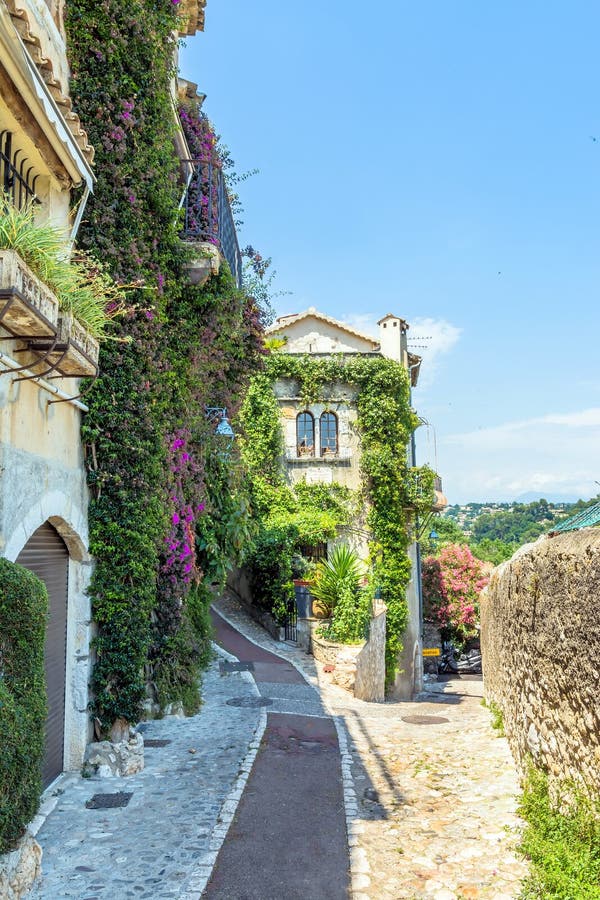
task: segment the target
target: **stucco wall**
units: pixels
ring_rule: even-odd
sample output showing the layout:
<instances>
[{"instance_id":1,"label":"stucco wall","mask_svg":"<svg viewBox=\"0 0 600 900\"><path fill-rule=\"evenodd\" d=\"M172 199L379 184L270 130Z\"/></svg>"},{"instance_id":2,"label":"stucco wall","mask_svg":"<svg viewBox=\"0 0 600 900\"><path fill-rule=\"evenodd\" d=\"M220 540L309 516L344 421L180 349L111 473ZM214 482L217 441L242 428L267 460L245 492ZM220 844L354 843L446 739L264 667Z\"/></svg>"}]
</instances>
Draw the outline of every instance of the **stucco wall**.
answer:
<instances>
[{"instance_id":1,"label":"stucco wall","mask_svg":"<svg viewBox=\"0 0 600 900\"><path fill-rule=\"evenodd\" d=\"M91 572L91 561L88 554L87 491L80 437L80 411L68 403L48 404L53 397L31 382L16 382L9 373L0 374L0 555L14 561L33 533L48 520L63 537L70 553L68 591L66 682L65 691L65 745L64 765L66 769L79 769L90 732L88 683L90 675L90 600L87 593Z\"/></svg>"},{"instance_id":2,"label":"stucco wall","mask_svg":"<svg viewBox=\"0 0 600 900\"><path fill-rule=\"evenodd\" d=\"M291 353L316 353L373 352L377 346L377 339L362 338L321 319L309 316L298 321L290 321L283 330L277 331L277 336L285 336L287 340L285 351Z\"/></svg>"},{"instance_id":3,"label":"stucco wall","mask_svg":"<svg viewBox=\"0 0 600 900\"><path fill-rule=\"evenodd\" d=\"M592 528L544 539L523 548L507 563L495 570L481 602L483 671L486 695L503 710L505 730L515 759L523 767L528 755L557 778L572 778L600 791L600 709L598 705L600 642L600 617L598 613L600 594L600 529Z\"/></svg>"},{"instance_id":4,"label":"stucco wall","mask_svg":"<svg viewBox=\"0 0 600 900\"><path fill-rule=\"evenodd\" d=\"M348 385L338 384L325 385L323 391L323 402L313 403L308 406L301 403L298 394L298 386L292 379L282 379L275 382L274 390L280 406L285 449L286 474L289 482L293 484L305 480L309 483L338 483L355 490L361 487L359 463L360 455L360 440L356 427L357 412L355 404L357 391ZM315 456L297 457L296 415L306 410L313 415L315 422ZM335 457L330 456L320 457L320 415L326 411L334 412L338 420L338 442L339 454Z\"/></svg>"}]
</instances>

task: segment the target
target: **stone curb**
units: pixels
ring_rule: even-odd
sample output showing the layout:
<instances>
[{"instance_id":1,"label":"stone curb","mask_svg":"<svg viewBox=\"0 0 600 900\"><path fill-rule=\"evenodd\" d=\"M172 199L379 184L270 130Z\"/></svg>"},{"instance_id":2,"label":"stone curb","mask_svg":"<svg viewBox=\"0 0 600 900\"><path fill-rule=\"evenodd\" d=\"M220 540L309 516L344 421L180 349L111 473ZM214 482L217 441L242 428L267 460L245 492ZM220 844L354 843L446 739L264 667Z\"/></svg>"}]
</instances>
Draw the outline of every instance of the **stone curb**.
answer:
<instances>
[{"instance_id":1,"label":"stone curb","mask_svg":"<svg viewBox=\"0 0 600 900\"><path fill-rule=\"evenodd\" d=\"M209 850L201 855L197 864L189 876L185 886L179 894L179 900L198 900L205 889L214 868L218 854L224 842L241 798L261 743L267 724L267 712L261 709L258 723L246 755L240 764L238 777L232 789L224 800L217 818L217 822L210 839ZM239 660L213 642L213 650L231 663ZM242 679L252 686L257 697L261 695L250 672L240 672Z\"/></svg>"},{"instance_id":2,"label":"stone curb","mask_svg":"<svg viewBox=\"0 0 600 900\"><path fill-rule=\"evenodd\" d=\"M363 832L364 826L358 821L358 803L351 770L352 758L348 744L348 734L341 716L332 716L337 733L340 752L344 802L346 822L347 840L350 860L351 894L355 900L362 900L363 892L370 884L370 868L365 851L358 846L358 835Z\"/></svg>"}]
</instances>

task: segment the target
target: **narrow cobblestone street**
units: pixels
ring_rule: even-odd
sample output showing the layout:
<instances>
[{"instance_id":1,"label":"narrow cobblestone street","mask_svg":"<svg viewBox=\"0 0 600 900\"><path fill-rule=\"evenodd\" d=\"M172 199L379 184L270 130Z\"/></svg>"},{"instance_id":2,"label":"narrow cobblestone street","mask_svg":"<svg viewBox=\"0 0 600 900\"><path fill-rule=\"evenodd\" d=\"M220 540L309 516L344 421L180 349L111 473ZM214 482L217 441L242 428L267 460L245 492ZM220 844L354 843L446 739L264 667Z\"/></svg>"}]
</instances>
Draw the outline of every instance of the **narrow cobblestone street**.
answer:
<instances>
[{"instance_id":1,"label":"narrow cobblestone street","mask_svg":"<svg viewBox=\"0 0 600 900\"><path fill-rule=\"evenodd\" d=\"M311 682L319 686L324 706L348 732L352 765L346 771L357 802L348 805L354 900L421 900L457 900L475 898L506 900L518 897L520 881L526 872L525 864L513 851L519 821L515 813L518 780L507 742L491 728L489 712L481 705L482 682L458 679L434 686L445 690L429 694L420 702L373 704L354 699L350 694L333 684L321 665L300 650L279 643L276 650L300 668ZM264 647L275 646L271 638L244 614L233 599L224 599L217 605L232 622ZM413 717L446 720L419 724L405 720Z\"/></svg>"},{"instance_id":2,"label":"narrow cobblestone street","mask_svg":"<svg viewBox=\"0 0 600 900\"><path fill-rule=\"evenodd\" d=\"M37 836L44 850L43 876L32 895L33 900L156 898L239 900L247 897L276 900L285 895L322 900L347 895L341 838L338 879L327 886L319 875L331 849L327 842L338 815L347 819L353 900L456 900L517 898L525 866L513 853L518 783L506 741L491 730L489 713L481 704L481 682L460 679L433 686L439 690L414 703L365 704L332 683L320 664L293 645L276 642L228 597L217 603L239 652L255 658L254 673L227 671L223 655L212 663L204 682L204 701L200 714L190 719L167 718L142 725L147 746L145 771L129 779L65 776L44 800L52 808ZM320 740L335 749L335 758L324 767L322 794L340 782L339 811L329 813L312 798L305 810L297 797L297 817L306 819L318 844L324 844L323 860L311 868L300 841L292 861L280 858L281 877L277 885L278 856L272 849L294 821L294 760L303 741L310 756ZM96 810L85 807L94 794L132 793L127 807ZM289 791L270 791L269 771L280 763L289 768ZM261 889L261 859L274 859L273 871ZM289 884L290 874L301 860L302 883ZM311 729L314 721L314 748L307 736L295 734L294 727ZM333 716L338 738L324 734ZM330 820L320 837L316 826L320 817ZM309 824L312 809L318 819ZM257 706L261 696L269 705Z\"/></svg>"},{"instance_id":3,"label":"narrow cobblestone street","mask_svg":"<svg viewBox=\"0 0 600 900\"><path fill-rule=\"evenodd\" d=\"M65 897L74 900L124 900L128 898L198 898L216 858L223 835L223 819L241 796L241 780L251 764L245 761L262 721L259 708L226 705L231 698L255 699L257 691L248 673L221 674L217 657L204 676L204 701L199 714L189 719L165 718L142 725L146 744L144 772L127 778L93 776L87 780L74 773L65 776L47 792L44 805L54 807L36 836L43 848L42 877L31 895L32 900L54 900ZM89 809L85 805L95 794L114 794L122 792L132 793L128 804L123 808ZM150 746L149 741L165 742L164 746ZM239 796L230 796L237 786Z\"/></svg>"}]
</instances>

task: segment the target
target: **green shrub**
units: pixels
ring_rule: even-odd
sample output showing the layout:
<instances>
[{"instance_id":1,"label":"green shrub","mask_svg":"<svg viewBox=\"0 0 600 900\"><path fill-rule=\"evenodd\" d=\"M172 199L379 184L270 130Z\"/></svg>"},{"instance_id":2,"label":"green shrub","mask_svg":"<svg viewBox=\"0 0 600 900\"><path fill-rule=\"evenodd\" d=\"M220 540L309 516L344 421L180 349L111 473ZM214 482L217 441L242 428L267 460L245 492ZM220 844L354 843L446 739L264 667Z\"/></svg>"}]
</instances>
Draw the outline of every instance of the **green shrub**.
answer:
<instances>
[{"instance_id":1,"label":"green shrub","mask_svg":"<svg viewBox=\"0 0 600 900\"><path fill-rule=\"evenodd\" d=\"M45 585L34 575L26 569L5 559L0 559L0 853L11 849L37 811L41 789L41 763L44 751L44 729L47 710L44 669L44 645L48 600Z\"/></svg>"},{"instance_id":2,"label":"green shrub","mask_svg":"<svg viewBox=\"0 0 600 900\"><path fill-rule=\"evenodd\" d=\"M370 593L360 587L360 580L363 573L363 567L358 555L343 543L335 547L329 559L320 561L317 566L316 576L310 587L311 592L321 606L332 618L331 624L323 630L324 636L331 640L343 643L356 643L364 640L367 631L371 607Z\"/></svg>"},{"instance_id":3,"label":"green shrub","mask_svg":"<svg viewBox=\"0 0 600 900\"><path fill-rule=\"evenodd\" d=\"M154 662L154 678L160 706L162 710L170 703L181 701L186 715L193 715L200 707L200 692L202 673L210 661L213 630L209 611L211 594L203 582L192 587L185 601L181 624L177 632L165 638L162 643L160 657Z\"/></svg>"},{"instance_id":4,"label":"green shrub","mask_svg":"<svg viewBox=\"0 0 600 900\"><path fill-rule=\"evenodd\" d=\"M600 800L586 795L571 785L563 786L567 796L560 810L549 795L547 775L530 765L518 811L526 823L519 850L531 861L531 873L525 881L521 896L523 900L598 900L600 896Z\"/></svg>"},{"instance_id":5,"label":"green shrub","mask_svg":"<svg viewBox=\"0 0 600 900\"><path fill-rule=\"evenodd\" d=\"M245 560L250 573L250 583L253 599L259 607L273 614L279 623L283 623L287 613L287 603L294 595L292 576L292 559L297 535L289 528L263 527L256 538L253 550Z\"/></svg>"},{"instance_id":6,"label":"green shrub","mask_svg":"<svg viewBox=\"0 0 600 900\"><path fill-rule=\"evenodd\" d=\"M339 544L333 550L329 559L320 561L317 566L315 577L310 586L311 593L321 606L327 616L334 614L342 588L348 588L351 593L358 593L359 582L362 572L361 564L357 555L345 544Z\"/></svg>"}]
</instances>

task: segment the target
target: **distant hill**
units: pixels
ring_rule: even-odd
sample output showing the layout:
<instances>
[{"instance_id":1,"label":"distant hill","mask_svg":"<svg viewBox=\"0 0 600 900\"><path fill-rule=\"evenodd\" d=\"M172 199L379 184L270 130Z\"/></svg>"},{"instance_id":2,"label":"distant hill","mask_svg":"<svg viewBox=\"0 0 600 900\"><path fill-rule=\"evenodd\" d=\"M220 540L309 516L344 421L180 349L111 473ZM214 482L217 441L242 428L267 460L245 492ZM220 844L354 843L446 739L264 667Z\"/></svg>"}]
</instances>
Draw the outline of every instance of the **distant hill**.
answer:
<instances>
[{"instance_id":1,"label":"distant hill","mask_svg":"<svg viewBox=\"0 0 600 900\"><path fill-rule=\"evenodd\" d=\"M551 493L542 495L550 504L572 504L576 502L580 499L578 495L570 493ZM513 502L526 504L529 503L534 502L540 499L540 494L532 491L518 495Z\"/></svg>"}]
</instances>

